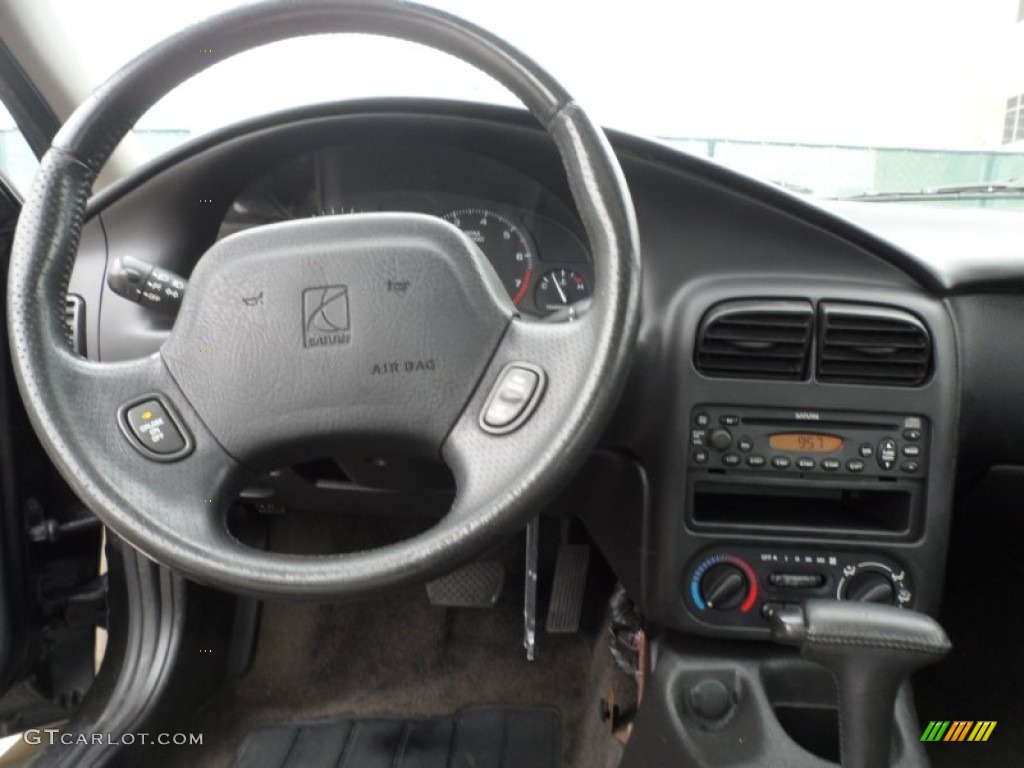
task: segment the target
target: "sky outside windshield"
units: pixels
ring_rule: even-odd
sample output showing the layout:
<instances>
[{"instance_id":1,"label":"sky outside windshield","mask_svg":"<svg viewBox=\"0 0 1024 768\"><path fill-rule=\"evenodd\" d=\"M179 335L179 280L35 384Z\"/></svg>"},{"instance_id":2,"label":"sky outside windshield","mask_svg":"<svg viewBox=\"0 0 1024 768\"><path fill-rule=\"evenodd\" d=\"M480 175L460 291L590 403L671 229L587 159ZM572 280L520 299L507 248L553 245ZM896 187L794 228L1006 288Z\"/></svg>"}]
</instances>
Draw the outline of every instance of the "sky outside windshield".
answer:
<instances>
[{"instance_id":1,"label":"sky outside windshield","mask_svg":"<svg viewBox=\"0 0 1024 768\"><path fill-rule=\"evenodd\" d=\"M865 0L849 2L815 0L680 2L637 0L611 6L561 0L447 0L435 3L503 35L550 69L603 124L655 136L720 137L769 141L972 149L1000 147L1008 96L1024 89L1024 24L1017 24L1020 0ZM145 118L144 127L204 130L248 116L300 103L373 95L431 95L513 103L501 88L462 65L404 43L348 36L289 41L218 66L187 84ZM50 4L94 79L101 80L138 51L193 19L239 3L228 0L181 0L161 5L160 15L139 0L42 0Z\"/></svg>"}]
</instances>

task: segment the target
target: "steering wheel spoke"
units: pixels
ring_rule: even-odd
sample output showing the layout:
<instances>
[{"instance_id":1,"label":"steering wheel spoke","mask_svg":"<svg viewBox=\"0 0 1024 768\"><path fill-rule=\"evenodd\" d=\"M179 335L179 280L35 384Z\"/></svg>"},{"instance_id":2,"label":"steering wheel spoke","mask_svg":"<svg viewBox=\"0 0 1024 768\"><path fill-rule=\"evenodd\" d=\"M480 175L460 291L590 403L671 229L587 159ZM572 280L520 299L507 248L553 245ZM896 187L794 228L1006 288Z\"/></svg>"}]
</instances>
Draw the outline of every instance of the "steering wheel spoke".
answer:
<instances>
[{"instance_id":1,"label":"steering wheel spoke","mask_svg":"<svg viewBox=\"0 0 1024 768\"><path fill-rule=\"evenodd\" d=\"M511 533L559 491L600 434L590 427L604 423L603 415L590 412L595 388L616 386L615 382L603 382L593 376L593 351L600 340L601 328L588 314L577 321L553 324L517 320L510 327L479 386L443 446L443 455L456 480L457 494L447 522L487 532L488 537ZM536 372L538 392L522 392L520 383L513 378L508 398L512 409L524 407L525 418L507 413L507 408L494 408L493 403L502 399L512 371ZM500 417L512 419L513 429L494 428L487 419L495 409ZM511 507L519 510L504 527L497 523ZM528 386L535 380L528 375L522 377Z\"/></svg>"},{"instance_id":2,"label":"steering wheel spoke","mask_svg":"<svg viewBox=\"0 0 1024 768\"><path fill-rule=\"evenodd\" d=\"M35 391L25 395L46 401L48 408L34 410L37 430L56 448L56 455L80 455L88 470L59 466L77 494L103 519L115 507L119 516L118 534L159 561L176 562L186 549L194 556L225 546L230 538L225 525L226 511L249 473L219 445L175 383L159 355L117 363L99 363L75 357L62 350L54 357L52 371ZM139 510L158 510L158 514L140 515Z\"/></svg>"}]
</instances>

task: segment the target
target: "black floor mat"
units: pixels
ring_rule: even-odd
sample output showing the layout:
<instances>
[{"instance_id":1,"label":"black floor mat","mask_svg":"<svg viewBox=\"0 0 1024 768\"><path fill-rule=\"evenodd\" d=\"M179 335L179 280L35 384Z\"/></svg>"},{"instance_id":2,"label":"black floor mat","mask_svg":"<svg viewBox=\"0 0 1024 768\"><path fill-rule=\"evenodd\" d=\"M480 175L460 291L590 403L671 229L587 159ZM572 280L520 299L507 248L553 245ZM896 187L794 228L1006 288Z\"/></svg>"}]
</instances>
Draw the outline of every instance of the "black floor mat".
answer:
<instances>
[{"instance_id":1,"label":"black floor mat","mask_svg":"<svg viewBox=\"0 0 1024 768\"><path fill-rule=\"evenodd\" d=\"M412 719L376 718L336 718L257 727L247 735L233 765L237 768L331 767L336 768L555 768L559 765L561 718L555 709L469 709L450 717Z\"/></svg>"}]
</instances>

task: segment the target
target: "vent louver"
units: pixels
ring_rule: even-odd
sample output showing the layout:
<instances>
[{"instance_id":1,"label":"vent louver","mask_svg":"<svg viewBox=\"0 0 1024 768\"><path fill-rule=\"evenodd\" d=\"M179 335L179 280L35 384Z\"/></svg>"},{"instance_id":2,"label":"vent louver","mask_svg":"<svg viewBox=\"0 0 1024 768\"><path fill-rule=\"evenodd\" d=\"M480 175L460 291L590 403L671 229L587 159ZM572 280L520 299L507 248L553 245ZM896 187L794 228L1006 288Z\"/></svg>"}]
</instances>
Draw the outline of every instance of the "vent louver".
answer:
<instances>
[{"instance_id":1,"label":"vent louver","mask_svg":"<svg viewBox=\"0 0 1024 768\"><path fill-rule=\"evenodd\" d=\"M85 335L85 323L84 300L81 296L74 294L68 294L65 301L64 320L67 339L72 350L78 355L85 356L86 352Z\"/></svg>"},{"instance_id":2,"label":"vent louver","mask_svg":"<svg viewBox=\"0 0 1024 768\"><path fill-rule=\"evenodd\" d=\"M819 305L820 321L818 348L817 378L822 381L857 383L874 383L901 386L915 386L925 382L931 370L931 341L927 327L918 318L906 311L886 307L837 303L823 303Z\"/></svg>"},{"instance_id":3,"label":"vent louver","mask_svg":"<svg viewBox=\"0 0 1024 768\"><path fill-rule=\"evenodd\" d=\"M813 309L810 302L797 300L747 300L722 303L707 312L699 329L695 360L696 367L703 373L726 377L800 380L805 377L813 323Z\"/></svg>"}]
</instances>

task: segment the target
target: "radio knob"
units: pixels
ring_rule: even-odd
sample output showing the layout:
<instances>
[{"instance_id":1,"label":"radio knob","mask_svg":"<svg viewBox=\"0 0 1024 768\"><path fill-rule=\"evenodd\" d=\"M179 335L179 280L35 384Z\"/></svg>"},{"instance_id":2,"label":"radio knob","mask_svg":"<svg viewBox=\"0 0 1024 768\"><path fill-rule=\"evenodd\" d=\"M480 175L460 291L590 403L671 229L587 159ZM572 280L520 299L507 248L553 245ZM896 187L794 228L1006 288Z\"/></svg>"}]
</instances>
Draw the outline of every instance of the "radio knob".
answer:
<instances>
[{"instance_id":1,"label":"radio knob","mask_svg":"<svg viewBox=\"0 0 1024 768\"><path fill-rule=\"evenodd\" d=\"M712 566L702 577L700 583L701 596L708 607L715 610L728 610L740 606L744 599L748 595L749 586L747 578L743 571L735 565L725 563Z\"/></svg>"},{"instance_id":2,"label":"radio knob","mask_svg":"<svg viewBox=\"0 0 1024 768\"><path fill-rule=\"evenodd\" d=\"M716 450L723 451L730 447L732 443L732 435L727 429L717 429L711 432L709 440L710 443Z\"/></svg>"},{"instance_id":3,"label":"radio knob","mask_svg":"<svg viewBox=\"0 0 1024 768\"><path fill-rule=\"evenodd\" d=\"M849 581L845 588L844 599L861 602L887 604L894 604L896 596L895 588L890 578L881 573L873 571L866 571L854 575Z\"/></svg>"}]
</instances>

